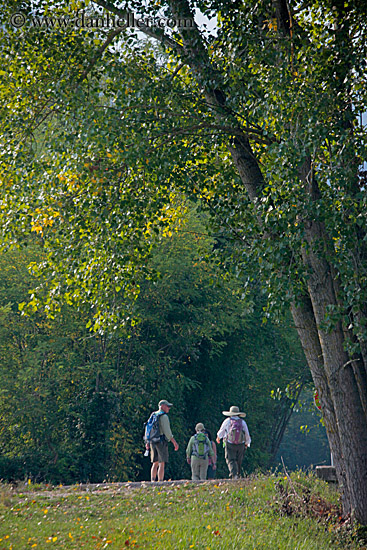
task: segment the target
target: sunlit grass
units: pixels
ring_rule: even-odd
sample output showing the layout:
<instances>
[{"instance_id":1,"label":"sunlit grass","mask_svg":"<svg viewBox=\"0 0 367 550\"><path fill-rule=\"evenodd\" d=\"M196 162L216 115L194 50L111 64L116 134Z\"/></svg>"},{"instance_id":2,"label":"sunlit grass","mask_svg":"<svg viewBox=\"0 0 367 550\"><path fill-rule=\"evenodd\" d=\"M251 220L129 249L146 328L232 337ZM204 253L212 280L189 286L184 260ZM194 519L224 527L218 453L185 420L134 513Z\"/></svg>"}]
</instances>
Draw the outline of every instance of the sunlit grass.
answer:
<instances>
[{"instance_id":1,"label":"sunlit grass","mask_svg":"<svg viewBox=\"0 0 367 550\"><path fill-rule=\"evenodd\" d=\"M184 549L293 550L320 550L355 549L359 547L340 531L340 526L336 520L320 521L305 514L281 515L276 488L280 478L275 476L261 476L253 479L231 483L220 482L197 485L191 484L164 487L128 488L124 486L112 486L106 491L93 489L86 491L78 487L68 489L60 487L47 490L26 485L22 490L13 490L4 484L1 488L0 501L0 550L47 549L119 549L134 548L176 550ZM295 474L292 483L302 482L309 485L321 498L336 502L338 498L337 492L320 481Z\"/></svg>"}]
</instances>

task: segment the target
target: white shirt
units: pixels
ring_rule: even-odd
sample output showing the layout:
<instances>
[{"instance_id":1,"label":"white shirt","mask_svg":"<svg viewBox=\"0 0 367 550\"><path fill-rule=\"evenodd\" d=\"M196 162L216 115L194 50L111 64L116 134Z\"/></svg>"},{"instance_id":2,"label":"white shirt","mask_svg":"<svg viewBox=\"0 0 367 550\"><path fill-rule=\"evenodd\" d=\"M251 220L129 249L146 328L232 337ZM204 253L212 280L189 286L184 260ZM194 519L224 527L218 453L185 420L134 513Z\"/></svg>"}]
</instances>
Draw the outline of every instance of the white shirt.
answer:
<instances>
[{"instance_id":1,"label":"white shirt","mask_svg":"<svg viewBox=\"0 0 367 550\"><path fill-rule=\"evenodd\" d=\"M230 418L228 418L224 420L217 434L218 439L225 439L229 432L230 426L230 422L231 418L237 419L241 418L237 416L233 416ZM242 418L242 428L245 435L245 444L249 447L250 447L251 439L249 432L248 427L246 423Z\"/></svg>"}]
</instances>

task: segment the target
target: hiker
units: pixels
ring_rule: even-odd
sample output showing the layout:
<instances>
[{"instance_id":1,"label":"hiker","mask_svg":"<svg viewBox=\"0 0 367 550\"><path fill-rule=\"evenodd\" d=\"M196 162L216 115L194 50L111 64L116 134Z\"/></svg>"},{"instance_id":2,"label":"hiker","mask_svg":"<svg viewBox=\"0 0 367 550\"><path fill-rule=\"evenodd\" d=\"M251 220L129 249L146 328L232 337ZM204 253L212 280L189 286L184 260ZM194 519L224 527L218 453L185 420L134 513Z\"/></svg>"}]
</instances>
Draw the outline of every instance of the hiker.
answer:
<instances>
[{"instance_id":1,"label":"hiker","mask_svg":"<svg viewBox=\"0 0 367 550\"><path fill-rule=\"evenodd\" d=\"M161 400L158 404L159 410L153 413L148 421L147 426L151 426L151 430L149 434L147 428L145 433L146 449L150 451L152 465L151 470L151 482L155 482L157 477L159 482L164 480L165 465L168 461L168 442L171 441L176 452L179 448L179 446L173 436L170 426L170 422L168 416L170 409L173 405L166 400Z\"/></svg>"},{"instance_id":2,"label":"hiker","mask_svg":"<svg viewBox=\"0 0 367 550\"><path fill-rule=\"evenodd\" d=\"M243 419L246 415L245 413L239 411L238 406L231 406L229 411L223 411L222 414L228 417L222 424L217 434L216 440L219 445L221 439L224 439L225 449L225 458L229 471L229 477L232 479L239 479L242 462L245 450L250 446L251 440L247 424Z\"/></svg>"},{"instance_id":3,"label":"hiker","mask_svg":"<svg viewBox=\"0 0 367 550\"><path fill-rule=\"evenodd\" d=\"M208 456L213 456L214 454L211 444L207 436L204 432L205 429L203 423L198 423L195 428L196 434L191 437L186 450L187 462L190 464L192 473L192 480L205 480L207 476L208 462Z\"/></svg>"},{"instance_id":4,"label":"hiker","mask_svg":"<svg viewBox=\"0 0 367 550\"><path fill-rule=\"evenodd\" d=\"M212 437L211 432L207 429L205 427L204 432L207 436L211 444L213 452L213 456L208 455L208 462L207 479L215 479L215 475L217 458L217 453L216 444Z\"/></svg>"}]
</instances>

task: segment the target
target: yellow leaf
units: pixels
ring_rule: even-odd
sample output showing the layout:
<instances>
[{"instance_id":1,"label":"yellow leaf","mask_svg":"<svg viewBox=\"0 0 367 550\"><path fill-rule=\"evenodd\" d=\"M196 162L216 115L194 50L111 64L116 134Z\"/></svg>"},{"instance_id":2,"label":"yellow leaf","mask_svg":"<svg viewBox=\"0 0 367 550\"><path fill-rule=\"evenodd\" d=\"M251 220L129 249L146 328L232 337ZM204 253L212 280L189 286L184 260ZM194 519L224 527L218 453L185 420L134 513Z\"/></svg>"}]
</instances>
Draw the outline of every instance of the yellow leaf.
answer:
<instances>
[{"instance_id":1,"label":"yellow leaf","mask_svg":"<svg viewBox=\"0 0 367 550\"><path fill-rule=\"evenodd\" d=\"M268 26L270 30L274 29L276 32L277 28L277 20L274 18L268 22Z\"/></svg>"},{"instance_id":2,"label":"yellow leaf","mask_svg":"<svg viewBox=\"0 0 367 550\"><path fill-rule=\"evenodd\" d=\"M31 231L34 232L34 231L38 233L42 233L43 229L41 225L37 224L33 224L35 225L32 225Z\"/></svg>"}]
</instances>

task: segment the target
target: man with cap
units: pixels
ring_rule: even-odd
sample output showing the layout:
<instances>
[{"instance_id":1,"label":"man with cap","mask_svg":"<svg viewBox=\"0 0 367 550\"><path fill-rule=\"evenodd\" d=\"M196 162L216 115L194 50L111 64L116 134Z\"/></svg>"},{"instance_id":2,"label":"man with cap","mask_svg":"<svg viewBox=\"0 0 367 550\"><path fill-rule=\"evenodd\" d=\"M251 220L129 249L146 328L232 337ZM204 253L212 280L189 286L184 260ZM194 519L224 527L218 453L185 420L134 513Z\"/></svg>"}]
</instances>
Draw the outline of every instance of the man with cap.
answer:
<instances>
[{"instance_id":1,"label":"man with cap","mask_svg":"<svg viewBox=\"0 0 367 550\"><path fill-rule=\"evenodd\" d=\"M150 453L152 465L151 470L151 481L154 482L158 476L158 481L164 481L165 464L168 460L168 442L171 441L174 446L174 450L177 451L179 447L172 434L168 414L170 409L173 405L166 400L162 400L158 403L159 409L156 414L159 414L159 427L161 438L160 442L152 442L146 445L148 451L150 447Z\"/></svg>"},{"instance_id":2,"label":"man with cap","mask_svg":"<svg viewBox=\"0 0 367 550\"><path fill-rule=\"evenodd\" d=\"M222 414L228 417L222 424L217 434L217 443L219 443L222 438L225 444L225 457L229 472L230 479L238 479L240 474L242 462L245 450L250 446L251 440L247 424L243 419L246 415L244 412L240 412L238 406L231 406L229 411L223 411Z\"/></svg>"},{"instance_id":3,"label":"man with cap","mask_svg":"<svg viewBox=\"0 0 367 550\"><path fill-rule=\"evenodd\" d=\"M204 432L205 428L202 423L198 423L195 428L196 434L190 438L186 451L187 462L190 464L192 473L192 480L206 480L208 467L208 456L213 456L214 454L210 440Z\"/></svg>"}]
</instances>

